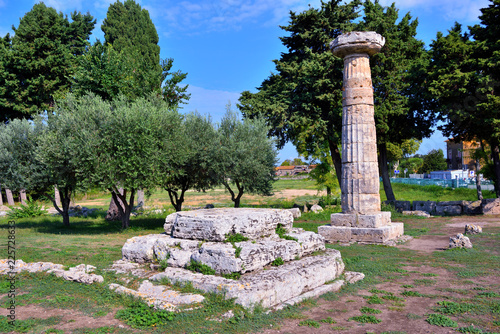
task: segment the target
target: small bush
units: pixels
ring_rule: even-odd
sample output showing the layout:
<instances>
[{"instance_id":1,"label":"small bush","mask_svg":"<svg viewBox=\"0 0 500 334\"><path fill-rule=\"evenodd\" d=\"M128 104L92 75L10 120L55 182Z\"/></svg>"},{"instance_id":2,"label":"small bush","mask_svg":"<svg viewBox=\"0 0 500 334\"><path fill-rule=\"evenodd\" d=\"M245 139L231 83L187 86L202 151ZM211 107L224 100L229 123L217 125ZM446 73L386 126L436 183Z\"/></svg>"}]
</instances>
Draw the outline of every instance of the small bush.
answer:
<instances>
[{"instance_id":1,"label":"small bush","mask_svg":"<svg viewBox=\"0 0 500 334\"><path fill-rule=\"evenodd\" d=\"M288 232L283 227L279 226L280 227L277 227L275 231L278 236L283 239L289 240L298 241L298 239L292 237L284 234Z\"/></svg>"},{"instance_id":2,"label":"small bush","mask_svg":"<svg viewBox=\"0 0 500 334\"><path fill-rule=\"evenodd\" d=\"M10 212L8 214L9 217L17 219L25 218L36 217L40 216L46 213L46 210L43 210L41 205L40 205L29 196L28 196L26 204L27 205L21 204L20 208L12 208Z\"/></svg>"},{"instance_id":3,"label":"small bush","mask_svg":"<svg viewBox=\"0 0 500 334\"><path fill-rule=\"evenodd\" d=\"M320 324L316 321L309 319L302 321L299 322L299 326L305 326L309 327L318 328L320 327Z\"/></svg>"},{"instance_id":4,"label":"small bush","mask_svg":"<svg viewBox=\"0 0 500 334\"><path fill-rule=\"evenodd\" d=\"M382 311L375 309L367 307L363 307L360 309L361 313L370 314L378 314L382 313Z\"/></svg>"},{"instance_id":5,"label":"small bush","mask_svg":"<svg viewBox=\"0 0 500 334\"><path fill-rule=\"evenodd\" d=\"M284 262L282 258L280 257L277 258L273 261L272 261L271 265L274 266L279 266L284 264Z\"/></svg>"},{"instance_id":6,"label":"small bush","mask_svg":"<svg viewBox=\"0 0 500 334\"><path fill-rule=\"evenodd\" d=\"M249 238L245 237L239 233L234 233L236 234L227 234L225 235L226 239L225 241L233 244L237 242L241 242L249 240L247 239Z\"/></svg>"},{"instance_id":7,"label":"small bush","mask_svg":"<svg viewBox=\"0 0 500 334\"><path fill-rule=\"evenodd\" d=\"M416 291L404 291L400 294L406 297L423 297L424 295Z\"/></svg>"},{"instance_id":8,"label":"small bush","mask_svg":"<svg viewBox=\"0 0 500 334\"><path fill-rule=\"evenodd\" d=\"M467 327L462 327L456 330L461 333L472 334L480 334L484 333L481 329L477 328L472 325Z\"/></svg>"},{"instance_id":9,"label":"small bush","mask_svg":"<svg viewBox=\"0 0 500 334\"><path fill-rule=\"evenodd\" d=\"M331 324L335 324L336 322L333 318L329 317L325 318L327 319L321 319L320 322L325 323Z\"/></svg>"},{"instance_id":10,"label":"small bush","mask_svg":"<svg viewBox=\"0 0 500 334\"><path fill-rule=\"evenodd\" d=\"M211 268L211 267L200 262L198 262L191 260L190 264L185 268L187 269L196 272L203 273L201 274L208 275L215 275L215 270Z\"/></svg>"},{"instance_id":11,"label":"small bush","mask_svg":"<svg viewBox=\"0 0 500 334\"><path fill-rule=\"evenodd\" d=\"M368 323L377 324L381 322L381 320L372 315L370 315L362 314L364 315L352 317L347 320L350 321L352 320L355 321L362 323Z\"/></svg>"},{"instance_id":12,"label":"small bush","mask_svg":"<svg viewBox=\"0 0 500 334\"><path fill-rule=\"evenodd\" d=\"M234 273L226 274L222 274L222 278L223 277L227 279L237 280L241 277L241 273L237 272L232 272Z\"/></svg>"},{"instance_id":13,"label":"small bush","mask_svg":"<svg viewBox=\"0 0 500 334\"><path fill-rule=\"evenodd\" d=\"M429 314L427 319L426 320L429 324L444 327L451 327L453 328L458 327L458 323L452 320L448 317L440 314Z\"/></svg>"},{"instance_id":14,"label":"small bush","mask_svg":"<svg viewBox=\"0 0 500 334\"><path fill-rule=\"evenodd\" d=\"M116 318L125 321L129 325L134 328L143 328L147 327L156 326L163 324L174 319L174 313L166 311L156 311L143 303L137 302L131 305L125 309L121 310L116 313Z\"/></svg>"}]
</instances>

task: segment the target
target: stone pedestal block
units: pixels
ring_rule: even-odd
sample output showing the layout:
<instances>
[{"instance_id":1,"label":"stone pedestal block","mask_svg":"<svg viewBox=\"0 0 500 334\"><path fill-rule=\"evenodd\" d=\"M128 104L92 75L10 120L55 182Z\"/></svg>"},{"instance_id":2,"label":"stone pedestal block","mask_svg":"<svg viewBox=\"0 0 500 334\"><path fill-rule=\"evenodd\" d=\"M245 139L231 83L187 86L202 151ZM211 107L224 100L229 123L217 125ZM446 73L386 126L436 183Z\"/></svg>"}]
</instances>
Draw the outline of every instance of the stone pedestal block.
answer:
<instances>
[{"instance_id":1,"label":"stone pedestal block","mask_svg":"<svg viewBox=\"0 0 500 334\"><path fill-rule=\"evenodd\" d=\"M20 196L20 201L22 205L26 205L27 200L27 196L26 191L25 189L22 189L19 194Z\"/></svg>"},{"instance_id":2,"label":"stone pedestal block","mask_svg":"<svg viewBox=\"0 0 500 334\"><path fill-rule=\"evenodd\" d=\"M239 209L231 208L226 208L222 209L198 210L179 212L176 214L171 236L177 238L192 239L218 242L225 241L228 235L235 234L240 234L252 240L254 240L274 234L277 227L281 226L287 230L291 229L293 225L293 216L291 212L287 210L269 209L257 209L243 208Z\"/></svg>"},{"instance_id":3,"label":"stone pedestal block","mask_svg":"<svg viewBox=\"0 0 500 334\"><path fill-rule=\"evenodd\" d=\"M360 243L383 244L389 241L397 238L403 235L404 231L404 223L392 223L388 225L376 228L361 228L337 226L326 225L318 227L318 233L324 237L326 242L333 243L337 242L346 243L351 243L356 242Z\"/></svg>"},{"instance_id":4,"label":"stone pedestal block","mask_svg":"<svg viewBox=\"0 0 500 334\"><path fill-rule=\"evenodd\" d=\"M349 214L337 213L331 215L331 225L334 226L355 227L370 228L376 228L385 226L391 223L391 212L374 212L376 213L363 215L359 214Z\"/></svg>"}]
</instances>

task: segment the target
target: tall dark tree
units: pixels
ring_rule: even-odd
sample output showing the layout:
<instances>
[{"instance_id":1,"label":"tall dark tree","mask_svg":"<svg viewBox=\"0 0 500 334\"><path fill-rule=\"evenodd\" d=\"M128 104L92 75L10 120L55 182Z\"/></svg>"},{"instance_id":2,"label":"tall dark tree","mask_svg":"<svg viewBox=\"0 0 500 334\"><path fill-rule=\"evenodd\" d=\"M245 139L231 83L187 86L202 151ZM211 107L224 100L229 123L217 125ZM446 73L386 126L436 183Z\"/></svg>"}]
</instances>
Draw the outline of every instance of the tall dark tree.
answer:
<instances>
[{"instance_id":1,"label":"tall dark tree","mask_svg":"<svg viewBox=\"0 0 500 334\"><path fill-rule=\"evenodd\" d=\"M388 160L389 154L387 145L397 146L410 139L420 140L431 135L434 122L434 114L427 111L429 98L425 86L426 70L429 60L428 54L424 48L424 43L416 38L417 19L413 20L409 13L399 19L399 12L394 3L390 7L385 7L379 4L378 0L374 2L367 0L364 4L364 16L356 29L363 31L374 31L382 35L386 41L380 53L370 57L375 105L375 118L377 133L377 143L379 154L379 165L385 193L388 200L395 200L389 176Z\"/></svg>"},{"instance_id":2,"label":"tall dark tree","mask_svg":"<svg viewBox=\"0 0 500 334\"><path fill-rule=\"evenodd\" d=\"M140 5L133 0L126 0L123 2L117 1L109 6L106 17L101 27L105 37L106 44L111 44L116 51L131 54L138 54L150 68L155 68L159 71L160 61L160 48L158 44L159 38L155 27L146 9L142 9Z\"/></svg>"},{"instance_id":3,"label":"tall dark tree","mask_svg":"<svg viewBox=\"0 0 500 334\"><path fill-rule=\"evenodd\" d=\"M0 108L2 121L14 118L27 117L41 110L47 110L53 107L55 98L66 93L69 89L70 83L69 79L75 70L75 58L82 53L96 22L90 14L83 15L76 12L71 14L72 22L64 15L42 3L34 5L31 11L21 18L18 28L12 27L15 33L11 40L7 35L2 42L3 46L0 52L0 84L3 88L0 92Z\"/></svg>"},{"instance_id":4,"label":"tall dark tree","mask_svg":"<svg viewBox=\"0 0 500 334\"><path fill-rule=\"evenodd\" d=\"M357 0L344 4L339 0L322 3L320 9L311 8L301 13L290 12L290 25L280 27L290 35L280 38L287 50L279 60L274 60L277 72L264 80L257 93L243 92L238 106L246 118L263 117L270 126L269 136L278 137L278 148L282 148L287 141L291 141L302 156L320 156L325 151L329 151L340 183L341 169L341 156L339 148L341 131L342 99L342 77L343 61L332 54L329 50L329 43L345 31L352 30L354 24L351 22L359 16L356 11L361 2Z\"/></svg>"},{"instance_id":5,"label":"tall dark tree","mask_svg":"<svg viewBox=\"0 0 500 334\"><path fill-rule=\"evenodd\" d=\"M378 2L364 1L365 16L359 23L355 22L360 1L353 1L346 4L334 0L323 4L320 9L311 8L301 14L291 13L290 25L282 28L291 35L280 39L289 51L275 62L277 72L264 81L257 93L243 92L238 106L246 117L263 116L272 127L270 134L279 137L281 146L290 139L301 155L317 157L326 156L324 152L329 150L339 181L341 175L341 159L339 148L341 139L342 91L342 80L343 60L332 55L329 49L329 43L343 32L354 30L374 30L386 37L386 43L381 53L371 58L374 88L375 108L381 170L385 180L384 187L388 199L394 199L388 176L386 142L397 144L411 138L420 139L431 134L432 116L426 112L424 77L427 61L423 43L415 38L417 23L408 13L400 21L395 6L383 7Z\"/></svg>"}]
</instances>

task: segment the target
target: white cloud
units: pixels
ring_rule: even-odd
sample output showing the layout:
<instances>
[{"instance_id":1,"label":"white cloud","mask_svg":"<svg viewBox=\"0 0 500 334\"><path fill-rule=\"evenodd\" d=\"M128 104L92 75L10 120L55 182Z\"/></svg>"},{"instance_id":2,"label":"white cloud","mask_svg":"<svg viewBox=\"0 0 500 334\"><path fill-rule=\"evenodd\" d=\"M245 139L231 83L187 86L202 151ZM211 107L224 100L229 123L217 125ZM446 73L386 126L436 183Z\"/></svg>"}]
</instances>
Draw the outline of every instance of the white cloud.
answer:
<instances>
[{"instance_id":1,"label":"white cloud","mask_svg":"<svg viewBox=\"0 0 500 334\"><path fill-rule=\"evenodd\" d=\"M171 27L189 33L200 32L220 31L230 29L240 29L243 25L250 24L254 24L262 26L284 24L289 16L289 11L302 11L308 8L309 4L317 8L320 4L320 0L277 0L273 1L265 0L210 0L206 1L188 0L177 2L171 0L153 3L158 0L151 0L148 6L156 10L150 10L151 16L156 18L165 22Z\"/></svg>"},{"instance_id":2,"label":"white cloud","mask_svg":"<svg viewBox=\"0 0 500 334\"><path fill-rule=\"evenodd\" d=\"M490 2L487 0L381 0L380 3L385 6L391 5L394 1L396 3L396 7L402 10L418 9L436 14L447 20L451 20L466 23L464 24L477 20L478 16L481 14L480 9L488 6Z\"/></svg>"}]
</instances>

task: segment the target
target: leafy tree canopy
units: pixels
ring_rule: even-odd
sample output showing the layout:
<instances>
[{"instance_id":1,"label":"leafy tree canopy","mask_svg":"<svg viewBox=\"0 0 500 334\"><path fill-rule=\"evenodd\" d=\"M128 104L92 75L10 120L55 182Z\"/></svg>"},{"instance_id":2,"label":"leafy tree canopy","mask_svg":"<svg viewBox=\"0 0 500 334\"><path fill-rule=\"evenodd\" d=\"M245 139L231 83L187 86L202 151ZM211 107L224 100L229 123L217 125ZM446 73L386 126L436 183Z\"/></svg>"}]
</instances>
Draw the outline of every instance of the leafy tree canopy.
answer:
<instances>
[{"instance_id":1,"label":"leafy tree canopy","mask_svg":"<svg viewBox=\"0 0 500 334\"><path fill-rule=\"evenodd\" d=\"M55 99L65 94L70 88L69 78L74 72L76 57L82 54L95 24L93 17L89 14L83 15L77 12L71 14L71 23L67 17L42 3L34 5L31 11L21 18L18 28L12 27L15 33L13 38L8 35L3 39L0 48L0 106L2 121L14 118L29 117L39 111L52 109Z\"/></svg>"},{"instance_id":2,"label":"leafy tree canopy","mask_svg":"<svg viewBox=\"0 0 500 334\"><path fill-rule=\"evenodd\" d=\"M437 150L435 149L426 154L423 158L423 163L421 167L418 172L421 173L429 173L432 171L439 171L447 169L447 165L442 149Z\"/></svg>"}]
</instances>

